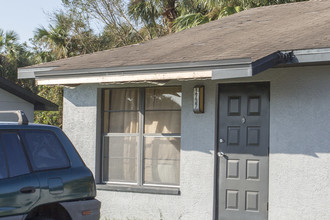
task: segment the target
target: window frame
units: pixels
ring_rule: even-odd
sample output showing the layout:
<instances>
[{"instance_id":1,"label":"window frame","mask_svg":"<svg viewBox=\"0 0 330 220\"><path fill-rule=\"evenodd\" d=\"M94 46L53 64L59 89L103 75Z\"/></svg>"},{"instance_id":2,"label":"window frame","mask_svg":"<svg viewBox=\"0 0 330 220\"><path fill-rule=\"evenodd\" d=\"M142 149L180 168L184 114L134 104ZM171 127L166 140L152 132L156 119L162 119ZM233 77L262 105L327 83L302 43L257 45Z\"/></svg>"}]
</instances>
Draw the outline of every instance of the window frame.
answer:
<instances>
[{"instance_id":1,"label":"window frame","mask_svg":"<svg viewBox=\"0 0 330 220\"><path fill-rule=\"evenodd\" d=\"M130 87L108 88L104 88L100 89L101 96L100 100L101 116L100 118L101 122L101 141L100 148L101 146L100 155L100 184L97 184L97 189L101 190L120 191L125 191L143 193L161 194L165 194L180 195L180 177L178 185L162 184L150 184L144 183L144 174L145 170L144 163L144 152L145 148L144 143L146 137L175 138L180 138L180 144L181 142L181 133L145 133L145 115L148 110L146 112L145 104L146 88L171 88L175 87L180 88L181 94L181 105L180 109L170 110L168 111L179 111L182 116L182 87L179 85L172 85L174 86L140 87ZM104 164L105 139L113 136L129 136L138 137L137 146L137 179L136 183L126 182L104 181L104 173L105 169ZM105 98L105 90L122 89L131 89L138 89L138 94L139 102L137 107L138 117L138 129L137 133L111 133L108 128L108 132L105 132L104 126L105 122L104 123L105 118L104 113L107 112L111 112L111 110L104 110ZM157 111L163 111L165 110L159 109L154 110ZM108 121L108 125L110 128L110 124ZM181 143L180 145L180 153L181 151Z\"/></svg>"}]
</instances>

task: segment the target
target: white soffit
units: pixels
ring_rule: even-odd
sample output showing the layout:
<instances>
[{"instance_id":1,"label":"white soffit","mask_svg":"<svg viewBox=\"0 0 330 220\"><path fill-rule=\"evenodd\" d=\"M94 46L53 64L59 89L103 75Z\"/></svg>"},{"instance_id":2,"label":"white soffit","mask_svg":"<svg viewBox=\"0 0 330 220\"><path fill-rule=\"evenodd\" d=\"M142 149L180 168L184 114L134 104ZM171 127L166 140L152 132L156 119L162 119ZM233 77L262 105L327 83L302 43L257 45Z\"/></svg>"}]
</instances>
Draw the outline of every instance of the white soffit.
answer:
<instances>
[{"instance_id":1,"label":"white soffit","mask_svg":"<svg viewBox=\"0 0 330 220\"><path fill-rule=\"evenodd\" d=\"M177 80L200 79L211 78L212 74L211 70L207 71L201 71L179 72L158 73L148 74L130 74L114 75L92 76L72 76L63 78L59 77L53 78L41 77L36 79L38 85L66 85L75 84L98 83L113 83L134 82L155 81L170 80L179 79Z\"/></svg>"}]
</instances>

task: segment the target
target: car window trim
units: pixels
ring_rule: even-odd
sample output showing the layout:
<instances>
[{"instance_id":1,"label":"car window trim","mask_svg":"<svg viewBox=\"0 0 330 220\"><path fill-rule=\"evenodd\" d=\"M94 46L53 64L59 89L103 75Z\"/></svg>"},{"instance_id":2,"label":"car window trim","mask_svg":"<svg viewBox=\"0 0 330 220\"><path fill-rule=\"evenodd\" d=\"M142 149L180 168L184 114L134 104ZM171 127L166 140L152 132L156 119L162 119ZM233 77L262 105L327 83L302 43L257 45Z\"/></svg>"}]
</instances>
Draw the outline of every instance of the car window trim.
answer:
<instances>
[{"instance_id":1,"label":"car window trim","mask_svg":"<svg viewBox=\"0 0 330 220\"><path fill-rule=\"evenodd\" d=\"M27 162L29 172L27 173L15 176L13 177L21 176L25 175L30 174L33 172L32 165L27 154L24 143L23 144L22 139L19 133L19 129L8 129L4 130L1 130L0 133L0 138L2 146L2 150L3 150L6 163L7 169L7 178L3 178L5 179L12 178L10 175L9 166L8 158L7 156L7 152L4 146L3 138L3 134L10 133L14 133L18 136L19 140L20 145L21 143L23 153Z\"/></svg>"}]
</instances>

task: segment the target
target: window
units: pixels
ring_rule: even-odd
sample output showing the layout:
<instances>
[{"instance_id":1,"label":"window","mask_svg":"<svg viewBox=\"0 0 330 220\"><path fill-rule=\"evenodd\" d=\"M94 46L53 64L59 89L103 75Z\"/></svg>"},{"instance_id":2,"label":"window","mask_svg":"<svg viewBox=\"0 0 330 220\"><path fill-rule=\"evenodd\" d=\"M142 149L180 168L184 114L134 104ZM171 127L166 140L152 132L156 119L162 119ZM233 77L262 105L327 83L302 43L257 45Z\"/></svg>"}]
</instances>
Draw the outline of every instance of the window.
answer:
<instances>
[{"instance_id":1,"label":"window","mask_svg":"<svg viewBox=\"0 0 330 220\"><path fill-rule=\"evenodd\" d=\"M21 175L26 174L30 172L26 157L24 152L22 146L19 136L15 133L2 133L1 136L1 142L4 148L4 152L6 156L9 170L9 176L12 177Z\"/></svg>"},{"instance_id":2,"label":"window","mask_svg":"<svg viewBox=\"0 0 330 220\"><path fill-rule=\"evenodd\" d=\"M31 163L33 170L37 171L54 169L65 168L69 167L70 165L68 158L61 144L57 138L54 133L48 131L28 130L20 131L25 144Z\"/></svg>"},{"instance_id":3,"label":"window","mask_svg":"<svg viewBox=\"0 0 330 220\"><path fill-rule=\"evenodd\" d=\"M102 175L103 182L119 184L132 184L140 186L146 185L175 186L179 186L180 166L180 148L181 126L181 87L156 87L152 88L143 88L103 89L103 147L102 158L103 168Z\"/></svg>"}]
</instances>

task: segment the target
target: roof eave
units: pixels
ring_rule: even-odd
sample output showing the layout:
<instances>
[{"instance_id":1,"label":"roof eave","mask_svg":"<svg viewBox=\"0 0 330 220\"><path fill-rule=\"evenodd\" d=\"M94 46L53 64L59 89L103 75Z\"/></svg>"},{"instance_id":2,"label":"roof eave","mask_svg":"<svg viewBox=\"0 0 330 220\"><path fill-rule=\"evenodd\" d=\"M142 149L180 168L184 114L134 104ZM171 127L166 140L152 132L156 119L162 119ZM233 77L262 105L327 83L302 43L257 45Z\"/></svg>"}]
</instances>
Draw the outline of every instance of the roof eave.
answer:
<instances>
[{"instance_id":1,"label":"roof eave","mask_svg":"<svg viewBox=\"0 0 330 220\"><path fill-rule=\"evenodd\" d=\"M44 68L35 68L31 69L39 85L53 85L59 84L63 85L70 84L93 83L106 83L162 80L179 79L189 79L208 78L214 80L243 77L250 77L280 64L285 66L300 65L307 65L315 63L323 63L330 62L330 48L320 48L318 49L310 49L286 51L278 51L254 61L250 58L245 58L209 61L177 63L130 66L126 66L106 68L63 70L55 71L54 67L50 69ZM28 72L29 69L24 69L24 72Z\"/></svg>"}]
</instances>

